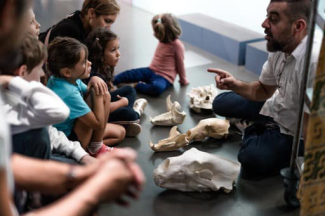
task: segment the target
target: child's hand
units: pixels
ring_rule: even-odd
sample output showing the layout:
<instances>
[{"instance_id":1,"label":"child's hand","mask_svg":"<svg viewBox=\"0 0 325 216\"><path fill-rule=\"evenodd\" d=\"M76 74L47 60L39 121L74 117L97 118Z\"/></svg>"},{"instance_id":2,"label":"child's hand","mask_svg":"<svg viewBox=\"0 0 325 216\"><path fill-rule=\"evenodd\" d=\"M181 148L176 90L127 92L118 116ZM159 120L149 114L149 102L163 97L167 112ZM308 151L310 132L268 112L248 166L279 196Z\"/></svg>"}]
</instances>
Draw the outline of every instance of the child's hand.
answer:
<instances>
[{"instance_id":1,"label":"child's hand","mask_svg":"<svg viewBox=\"0 0 325 216\"><path fill-rule=\"evenodd\" d=\"M122 107L127 106L128 106L129 101L128 100L126 97L122 97L119 95L117 95L117 97L119 100L120 103L121 101Z\"/></svg>"},{"instance_id":2,"label":"child's hand","mask_svg":"<svg viewBox=\"0 0 325 216\"><path fill-rule=\"evenodd\" d=\"M104 95L108 90L106 83L100 78L96 76L93 76L90 80L88 84L87 90L88 88L88 90L92 87L94 87L95 93L98 95Z\"/></svg>"},{"instance_id":3,"label":"child's hand","mask_svg":"<svg viewBox=\"0 0 325 216\"><path fill-rule=\"evenodd\" d=\"M2 89L7 89L10 82L14 77L12 76L5 75L1 75L0 78L0 84Z\"/></svg>"}]
</instances>

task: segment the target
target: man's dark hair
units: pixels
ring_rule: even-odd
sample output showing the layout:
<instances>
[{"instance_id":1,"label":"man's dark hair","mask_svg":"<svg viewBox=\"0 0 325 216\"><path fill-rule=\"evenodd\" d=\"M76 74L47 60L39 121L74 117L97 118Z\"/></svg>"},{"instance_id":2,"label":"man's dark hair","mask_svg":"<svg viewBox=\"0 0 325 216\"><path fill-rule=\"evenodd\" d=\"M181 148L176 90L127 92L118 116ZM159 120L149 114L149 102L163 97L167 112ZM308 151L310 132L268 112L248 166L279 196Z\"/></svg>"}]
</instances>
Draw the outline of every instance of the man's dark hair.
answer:
<instances>
[{"instance_id":1,"label":"man's dark hair","mask_svg":"<svg viewBox=\"0 0 325 216\"><path fill-rule=\"evenodd\" d=\"M309 22L309 19L312 1L313 0L271 0L270 3L277 2L286 2L288 6L287 9L286 14L290 20L292 22L293 22L299 19L304 19L306 22L308 26Z\"/></svg>"}]
</instances>

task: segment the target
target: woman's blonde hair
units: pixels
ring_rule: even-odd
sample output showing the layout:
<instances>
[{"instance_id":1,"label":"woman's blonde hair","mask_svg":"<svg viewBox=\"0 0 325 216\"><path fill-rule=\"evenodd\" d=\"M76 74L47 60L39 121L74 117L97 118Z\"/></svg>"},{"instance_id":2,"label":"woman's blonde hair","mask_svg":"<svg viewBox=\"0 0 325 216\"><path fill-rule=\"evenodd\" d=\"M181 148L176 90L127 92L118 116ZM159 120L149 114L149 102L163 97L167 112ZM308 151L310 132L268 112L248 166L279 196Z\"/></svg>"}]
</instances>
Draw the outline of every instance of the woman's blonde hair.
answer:
<instances>
[{"instance_id":1,"label":"woman's blonde hair","mask_svg":"<svg viewBox=\"0 0 325 216\"><path fill-rule=\"evenodd\" d=\"M166 14L159 14L154 16L151 23L156 37L160 42L165 43L169 43L180 37L182 31L177 19L174 15L169 13L164 13Z\"/></svg>"},{"instance_id":2,"label":"woman's blonde hair","mask_svg":"<svg viewBox=\"0 0 325 216\"><path fill-rule=\"evenodd\" d=\"M82 7L81 11L81 15L83 16L87 15L89 9L92 8L93 8L96 14L96 16L105 15L115 15L119 13L120 9L120 7L116 1L117 0L85 0Z\"/></svg>"}]
</instances>

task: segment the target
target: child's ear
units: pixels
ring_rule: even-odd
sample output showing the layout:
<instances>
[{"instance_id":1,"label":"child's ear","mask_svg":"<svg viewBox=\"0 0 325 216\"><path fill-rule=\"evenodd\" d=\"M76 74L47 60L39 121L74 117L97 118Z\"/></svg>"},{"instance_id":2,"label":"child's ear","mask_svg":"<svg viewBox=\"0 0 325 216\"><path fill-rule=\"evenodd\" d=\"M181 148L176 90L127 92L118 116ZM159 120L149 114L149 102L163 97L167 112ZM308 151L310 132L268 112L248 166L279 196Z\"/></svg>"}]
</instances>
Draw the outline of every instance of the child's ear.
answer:
<instances>
[{"instance_id":1,"label":"child's ear","mask_svg":"<svg viewBox=\"0 0 325 216\"><path fill-rule=\"evenodd\" d=\"M25 64L23 66L22 64L19 68L15 70L14 75L14 76L18 76L23 77L27 75L28 74L27 67Z\"/></svg>"},{"instance_id":2,"label":"child's ear","mask_svg":"<svg viewBox=\"0 0 325 216\"><path fill-rule=\"evenodd\" d=\"M88 12L87 14L89 18L93 19L95 15L95 10L93 8L89 8L88 11Z\"/></svg>"},{"instance_id":3,"label":"child's ear","mask_svg":"<svg viewBox=\"0 0 325 216\"><path fill-rule=\"evenodd\" d=\"M70 78L71 76L71 70L68 68L65 68L61 69L61 74L63 77Z\"/></svg>"}]
</instances>

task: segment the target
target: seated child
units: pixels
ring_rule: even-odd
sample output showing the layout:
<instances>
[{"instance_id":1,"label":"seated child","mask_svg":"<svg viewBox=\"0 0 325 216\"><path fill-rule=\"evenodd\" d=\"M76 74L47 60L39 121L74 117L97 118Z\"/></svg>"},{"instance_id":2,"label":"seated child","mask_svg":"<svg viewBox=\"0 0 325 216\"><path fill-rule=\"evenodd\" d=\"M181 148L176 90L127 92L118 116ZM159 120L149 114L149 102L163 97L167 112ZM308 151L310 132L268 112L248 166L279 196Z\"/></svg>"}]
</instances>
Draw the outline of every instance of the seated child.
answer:
<instances>
[{"instance_id":1,"label":"seated child","mask_svg":"<svg viewBox=\"0 0 325 216\"><path fill-rule=\"evenodd\" d=\"M111 97L107 89L101 95L99 90L96 93L93 87L106 85L99 77L92 77L87 87L81 80L90 77L91 63L87 59L88 55L88 51L87 47L75 39L64 37L58 37L51 42L48 49L48 67L49 71L52 75L48 81L47 85L51 89L66 103L70 110L70 114L66 121L58 124L54 125L58 130L63 131L70 140L76 140L80 141L84 149L87 149L90 155L96 156L104 152L114 150L105 145L115 145L124 139L125 135L125 129L119 125L107 123L109 115ZM84 100L84 95L87 101Z\"/></svg>"},{"instance_id":2,"label":"seated child","mask_svg":"<svg viewBox=\"0 0 325 216\"><path fill-rule=\"evenodd\" d=\"M109 122L121 125L125 127L127 136L135 136L141 132L141 127L139 124L140 118L147 104L146 99L142 98L136 100L136 91L130 86L124 86L113 91L113 83L114 69L118 62L120 57L119 44L119 40L116 34L107 29L99 28L89 34L86 45L87 45L89 52L89 59L92 63L91 77L97 76L104 80L107 86L110 91L111 97L110 115ZM90 79L86 79L85 83Z\"/></svg>"},{"instance_id":3,"label":"seated child","mask_svg":"<svg viewBox=\"0 0 325 216\"><path fill-rule=\"evenodd\" d=\"M64 134L49 124L54 123L58 123L65 120L69 114L69 109L58 96L46 87L39 84L40 79L44 74L42 67L47 56L47 52L42 43L35 38L35 35L27 34L24 38L20 47L20 53L23 59L18 68L13 71L10 75L19 76L26 81L14 77L0 76L0 80L8 80L8 90L3 91L9 102L4 106L7 114L7 119L12 127L14 148L20 153L31 156L37 152L42 151L42 140L47 139L41 137L49 137L51 150L55 152L56 158L51 154L52 159L59 159L60 161L70 161L75 160L73 163L79 162L83 163L87 163L93 160L85 151L81 146L79 142L72 142L68 140ZM33 93L30 98L23 94L17 94L21 91L29 89ZM41 128L48 126L46 129L41 129L42 133L47 135L41 136L38 132L38 127ZM73 158L70 160L66 157Z\"/></svg>"},{"instance_id":4,"label":"seated child","mask_svg":"<svg viewBox=\"0 0 325 216\"><path fill-rule=\"evenodd\" d=\"M157 47L152 61L149 67L133 69L123 72L115 76L114 85L120 86L126 83L135 83L134 87L138 92L152 96L158 96L173 84L177 74L179 75L180 79L179 81L181 85L185 85L190 84L186 78L186 73L184 63L184 53L185 51L183 43L178 39L181 34L181 29L175 16L171 14L160 14L153 17L152 21L152 25L155 37L160 41Z\"/></svg>"},{"instance_id":5,"label":"seated child","mask_svg":"<svg viewBox=\"0 0 325 216\"><path fill-rule=\"evenodd\" d=\"M30 9L29 7L28 13L28 17L29 25L27 29L28 32L38 39L40 32L40 28L41 26L36 19L32 6Z\"/></svg>"}]
</instances>

